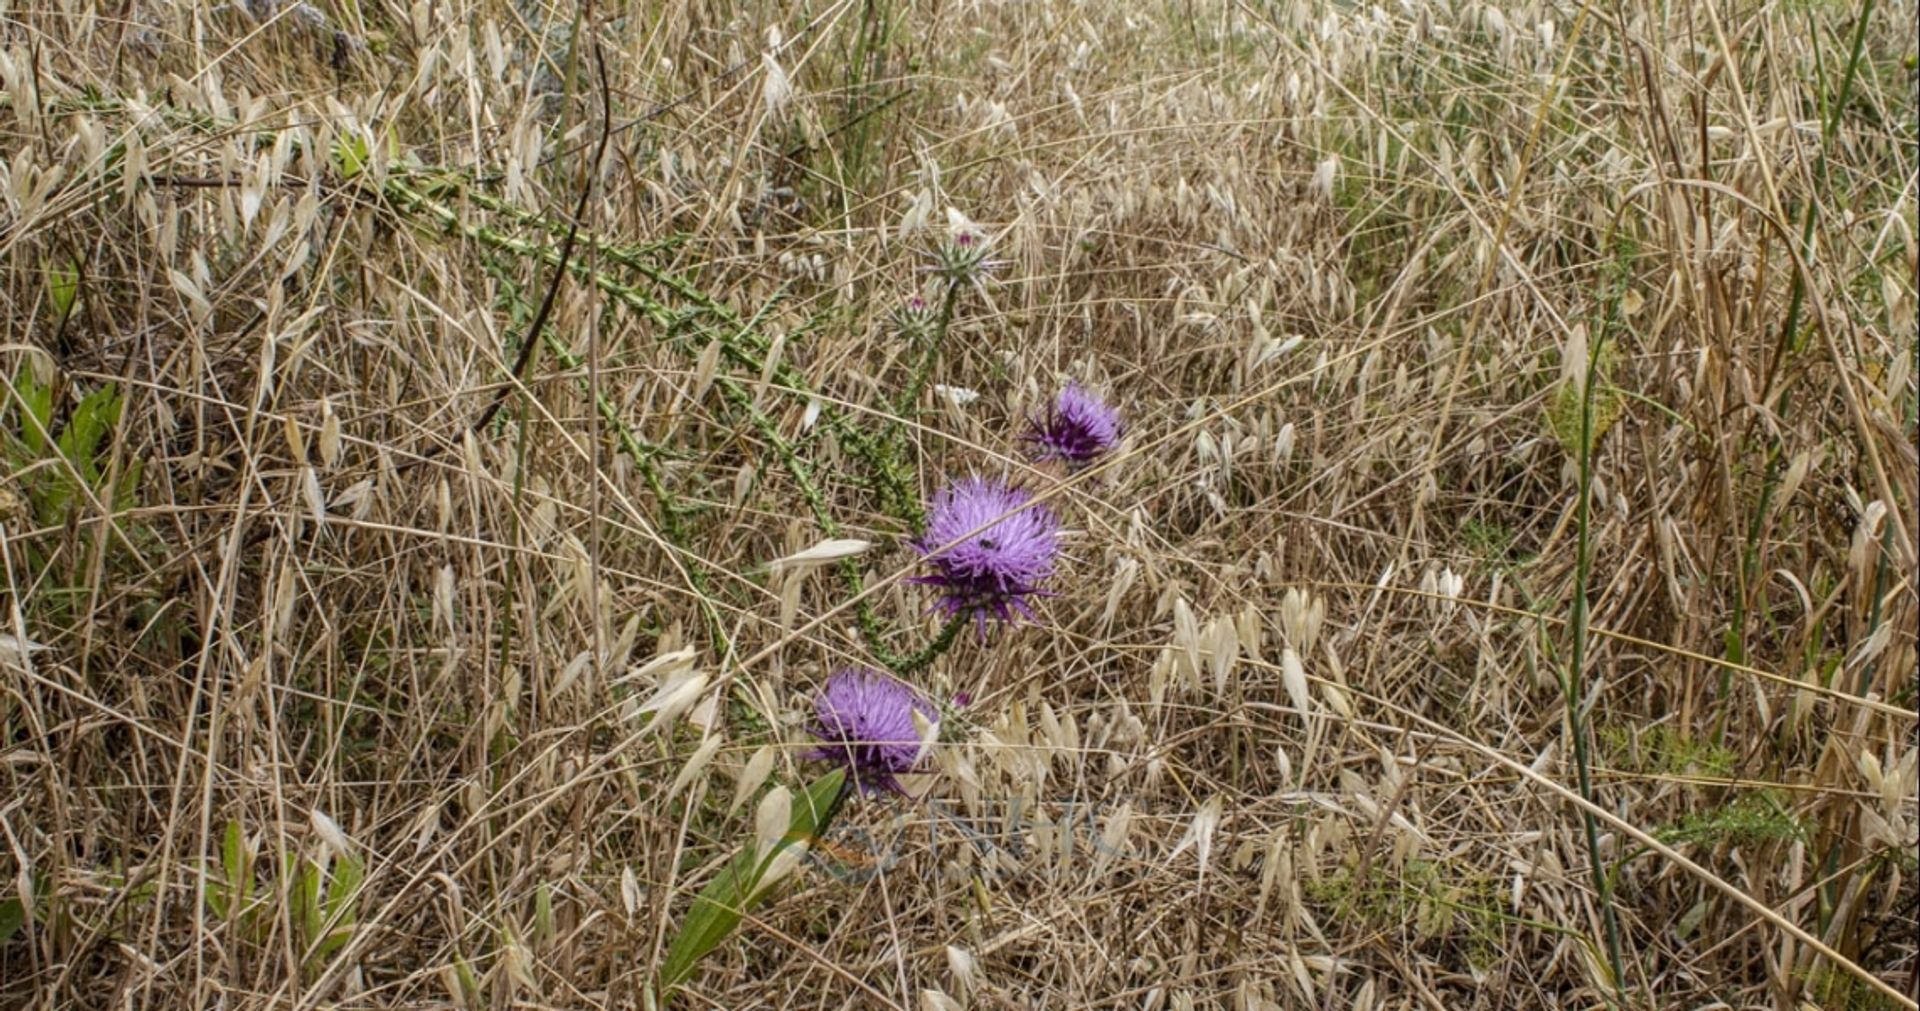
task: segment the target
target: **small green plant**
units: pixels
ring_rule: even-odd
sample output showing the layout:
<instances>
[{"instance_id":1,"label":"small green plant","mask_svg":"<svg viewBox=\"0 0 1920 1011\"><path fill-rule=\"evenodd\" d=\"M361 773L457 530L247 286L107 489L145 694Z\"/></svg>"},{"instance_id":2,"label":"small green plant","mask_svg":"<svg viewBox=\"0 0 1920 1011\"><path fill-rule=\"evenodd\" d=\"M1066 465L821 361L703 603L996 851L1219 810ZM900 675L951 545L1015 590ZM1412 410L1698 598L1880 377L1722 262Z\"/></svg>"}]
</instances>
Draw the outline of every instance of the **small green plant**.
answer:
<instances>
[{"instance_id":1,"label":"small green plant","mask_svg":"<svg viewBox=\"0 0 1920 1011\"><path fill-rule=\"evenodd\" d=\"M357 133L348 133L336 140L331 150L332 165L344 180L352 180L365 173L372 163L375 150L364 135ZM383 135L386 144L389 163L399 161L401 154L398 136L389 128Z\"/></svg>"},{"instance_id":2,"label":"small green plant","mask_svg":"<svg viewBox=\"0 0 1920 1011\"><path fill-rule=\"evenodd\" d=\"M481 978L474 970L471 964L463 955L455 954L452 962L441 969L442 983L458 1007L472 1009L484 1006L484 990Z\"/></svg>"},{"instance_id":3,"label":"small green plant","mask_svg":"<svg viewBox=\"0 0 1920 1011\"><path fill-rule=\"evenodd\" d=\"M1889 1011L1903 1006L1849 973L1834 970L1823 963L1814 967L1807 976L1806 995L1814 1006L1835 1011Z\"/></svg>"},{"instance_id":4,"label":"small green plant","mask_svg":"<svg viewBox=\"0 0 1920 1011\"><path fill-rule=\"evenodd\" d=\"M256 853L238 821L229 821L226 826L217 873L208 874L206 900L209 910L222 920L237 924L243 936L256 937L259 932L259 914L266 901L257 888L255 870Z\"/></svg>"},{"instance_id":5,"label":"small green plant","mask_svg":"<svg viewBox=\"0 0 1920 1011\"><path fill-rule=\"evenodd\" d=\"M1513 531L1500 523L1475 517L1469 517L1461 522L1459 530L1462 542L1472 553L1489 562L1507 562L1515 539Z\"/></svg>"},{"instance_id":6,"label":"small green plant","mask_svg":"<svg viewBox=\"0 0 1920 1011\"><path fill-rule=\"evenodd\" d=\"M328 958L351 938L356 925L361 883L364 878L364 867L359 859L349 854L335 855L325 848L316 856L303 858L289 855L285 865L290 881L289 897L291 913L304 953L303 968L311 974L324 966Z\"/></svg>"},{"instance_id":7,"label":"small green plant","mask_svg":"<svg viewBox=\"0 0 1920 1011\"><path fill-rule=\"evenodd\" d=\"M303 955L302 969L310 974L321 970L329 957L350 939L356 926L364 864L352 854L338 854L325 845L312 857L289 853L280 865L287 887L288 917ZM235 927L239 936L264 943L276 919L271 916L275 895L272 883L260 881L257 846L237 820L227 822L217 863L209 869L205 898L209 912Z\"/></svg>"},{"instance_id":8,"label":"small green plant","mask_svg":"<svg viewBox=\"0 0 1920 1011\"><path fill-rule=\"evenodd\" d=\"M1656 832L1657 837L1667 843L1717 843L1723 841L1740 846L1750 846L1768 842L1783 842L1807 836L1807 828L1774 791L1762 791L1741 796L1725 805L1689 813L1676 822Z\"/></svg>"},{"instance_id":9,"label":"small green plant","mask_svg":"<svg viewBox=\"0 0 1920 1011\"><path fill-rule=\"evenodd\" d=\"M1732 775L1737 757L1733 750L1723 745L1690 737L1663 724L1636 732L1628 727L1614 726L1603 727L1599 736L1606 762L1616 768L1665 775L1700 775L1727 777Z\"/></svg>"},{"instance_id":10,"label":"small green plant","mask_svg":"<svg viewBox=\"0 0 1920 1011\"><path fill-rule=\"evenodd\" d=\"M4 946L27 924L29 910L22 897L16 896L0 901L0 946ZM40 892L40 882L34 879L30 884L30 891L36 895ZM40 919L40 911L35 910L34 919Z\"/></svg>"},{"instance_id":11,"label":"small green plant","mask_svg":"<svg viewBox=\"0 0 1920 1011\"><path fill-rule=\"evenodd\" d=\"M780 825L761 825L755 839L742 846L732 862L699 893L675 936L659 972L659 1006L665 1008L674 990L690 978L698 964L738 928L746 912L760 903L784 874L775 867L791 868L799 847L807 846L828 826L844 797L847 785L844 770L836 769L818 778L792 800L789 817L779 820ZM763 821L768 813L763 806Z\"/></svg>"},{"instance_id":12,"label":"small green plant","mask_svg":"<svg viewBox=\"0 0 1920 1011\"><path fill-rule=\"evenodd\" d=\"M1385 931L1409 924L1419 940L1447 940L1461 945L1469 962L1476 967L1497 963L1504 944L1502 924L1511 918L1497 911L1500 901L1494 884L1479 878L1460 879L1439 861L1411 859L1396 873L1384 873L1379 869L1364 878L1347 866L1306 886L1307 898L1330 907L1338 916L1360 919Z\"/></svg>"},{"instance_id":13,"label":"small green plant","mask_svg":"<svg viewBox=\"0 0 1920 1011\"><path fill-rule=\"evenodd\" d=\"M77 302L80 288L81 270L80 260L70 256L63 259L50 262L44 267L48 300L56 322L65 322L71 314Z\"/></svg>"},{"instance_id":14,"label":"small green plant","mask_svg":"<svg viewBox=\"0 0 1920 1011\"><path fill-rule=\"evenodd\" d=\"M24 368L13 380L8 415L12 422L0 434L0 442L10 472L19 476L19 485L36 521L47 526L65 522L74 508L84 500L83 489L118 513L132 505L140 474L139 461L131 461L116 480L109 481L108 438L119 423L125 400L111 383L82 397L56 432L54 388L38 381Z\"/></svg>"},{"instance_id":15,"label":"small green plant","mask_svg":"<svg viewBox=\"0 0 1920 1011\"><path fill-rule=\"evenodd\" d=\"M1544 412L1544 423L1549 433L1570 457L1579 457L1582 440L1584 391L1582 382L1567 377L1556 384ZM1596 446L1621 416L1624 409L1625 395L1610 379L1617 355L1612 343L1600 346L1592 367L1593 393L1587 438L1589 447Z\"/></svg>"}]
</instances>

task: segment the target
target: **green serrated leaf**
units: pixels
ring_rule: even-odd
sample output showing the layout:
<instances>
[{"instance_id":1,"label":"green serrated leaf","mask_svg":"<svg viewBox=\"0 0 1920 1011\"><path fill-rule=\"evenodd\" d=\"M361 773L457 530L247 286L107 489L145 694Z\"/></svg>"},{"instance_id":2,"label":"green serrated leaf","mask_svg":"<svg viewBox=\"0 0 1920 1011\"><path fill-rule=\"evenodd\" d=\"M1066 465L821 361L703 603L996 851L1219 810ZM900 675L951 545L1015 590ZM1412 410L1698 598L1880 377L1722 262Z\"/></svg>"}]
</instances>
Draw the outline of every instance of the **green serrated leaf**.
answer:
<instances>
[{"instance_id":1,"label":"green serrated leaf","mask_svg":"<svg viewBox=\"0 0 1920 1011\"><path fill-rule=\"evenodd\" d=\"M755 843L750 839L730 863L699 893L669 948L659 973L662 1007L671 996L672 991L690 977L698 963L737 929L744 913L764 899L768 890L761 887L761 879L778 855L793 845L811 842L830 823L842 797L846 774L837 768L811 783L794 802L786 835L759 862L755 859Z\"/></svg>"}]
</instances>

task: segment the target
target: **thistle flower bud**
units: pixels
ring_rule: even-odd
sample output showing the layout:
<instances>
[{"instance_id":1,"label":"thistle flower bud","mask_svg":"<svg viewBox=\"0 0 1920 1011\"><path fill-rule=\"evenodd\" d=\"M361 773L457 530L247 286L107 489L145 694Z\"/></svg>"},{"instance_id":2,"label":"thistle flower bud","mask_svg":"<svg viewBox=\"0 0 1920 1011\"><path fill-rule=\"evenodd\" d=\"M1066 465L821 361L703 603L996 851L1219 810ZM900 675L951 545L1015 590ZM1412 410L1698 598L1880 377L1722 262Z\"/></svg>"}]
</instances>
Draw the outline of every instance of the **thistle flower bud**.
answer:
<instances>
[{"instance_id":1,"label":"thistle flower bud","mask_svg":"<svg viewBox=\"0 0 1920 1011\"><path fill-rule=\"evenodd\" d=\"M893 333L902 340L917 342L930 335L938 321L938 309L921 295L915 294L908 297L890 311L889 320Z\"/></svg>"}]
</instances>

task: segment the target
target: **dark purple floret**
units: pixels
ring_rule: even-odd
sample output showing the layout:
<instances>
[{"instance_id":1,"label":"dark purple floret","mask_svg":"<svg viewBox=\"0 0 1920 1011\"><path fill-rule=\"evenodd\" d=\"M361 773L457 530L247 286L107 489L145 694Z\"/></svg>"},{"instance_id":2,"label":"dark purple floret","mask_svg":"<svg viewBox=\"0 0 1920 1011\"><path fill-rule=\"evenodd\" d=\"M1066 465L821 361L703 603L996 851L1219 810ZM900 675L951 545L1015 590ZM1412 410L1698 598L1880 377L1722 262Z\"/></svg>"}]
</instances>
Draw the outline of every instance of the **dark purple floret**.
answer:
<instances>
[{"instance_id":1,"label":"dark purple floret","mask_svg":"<svg viewBox=\"0 0 1920 1011\"><path fill-rule=\"evenodd\" d=\"M1010 622L1017 615L1034 618L1027 598L1047 593L1040 585L1051 575L1058 548L1058 520L1045 506L1031 503L1031 494L996 481L971 476L954 482L932 499L925 532L914 545L934 571L907 581L940 588L941 596L934 606L949 616L973 613L983 634L988 617Z\"/></svg>"},{"instance_id":2,"label":"dark purple floret","mask_svg":"<svg viewBox=\"0 0 1920 1011\"><path fill-rule=\"evenodd\" d=\"M896 776L913 771L923 748L911 714L916 710L929 720L936 720L938 709L907 684L882 672L854 667L835 672L815 700L816 722L809 730L826 744L806 757L835 762L846 766L848 778L868 795L886 790L903 793Z\"/></svg>"},{"instance_id":3,"label":"dark purple floret","mask_svg":"<svg viewBox=\"0 0 1920 1011\"><path fill-rule=\"evenodd\" d=\"M1046 416L1034 419L1028 438L1036 447L1040 460L1059 459L1075 469L1087 466L1118 443L1123 427L1117 410L1077 384L1070 383L1061 390Z\"/></svg>"}]
</instances>

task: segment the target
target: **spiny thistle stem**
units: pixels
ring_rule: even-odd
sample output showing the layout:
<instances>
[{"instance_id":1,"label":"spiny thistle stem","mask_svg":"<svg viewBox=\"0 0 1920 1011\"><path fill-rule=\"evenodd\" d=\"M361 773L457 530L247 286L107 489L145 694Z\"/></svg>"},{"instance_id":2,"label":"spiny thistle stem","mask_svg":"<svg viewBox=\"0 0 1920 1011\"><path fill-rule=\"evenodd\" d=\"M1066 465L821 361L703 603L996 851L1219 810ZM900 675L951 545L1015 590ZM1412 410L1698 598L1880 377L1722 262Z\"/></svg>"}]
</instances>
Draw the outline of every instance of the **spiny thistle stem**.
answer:
<instances>
[{"instance_id":1,"label":"spiny thistle stem","mask_svg":"<svg viewBox=\"0 0 1920 1011\"><path fill-rule=\"evenodd\" d=\"M830 538L839 537L840 527L812 476L812 470L798 455L792 446L760 411L752 410L749 393L730 377L722 377L715 382L725 397L743 409L759 436L772 447L783 468L799 489L821 533ZM872 609L871 601L863 596L864 584L859 568L852 559L843 559L838 568L846 591L855 600L858 625L870 651L891 668L897 659L886 643L888 631Z\"/></svg>"},{"instance_id":2,"label":"spiny thistle stem","mask_svg":"<svg viewBox=\"0 0 1920 1011\"><path fill-rule=\"evenodd\" d=\"M642 254L660 246L622 246L595 234L582 232L577 239L618 265L631 269L690 303L698 311L725 324L733 333L713 336L720 341L722 354L746 371L757 374L766 371L764 356L772 344L736 313L679 276L647 261ZM853 425L838 409L822 404L821 417L846 450L865 463L884 511L913 527L920 518L909 481L901 476L896 458L884 438L877 440ZM515 238L488 226L469 223L444 203L396 178L386 184L397 204L427 212L451 232L525 258L556 265L558 254L544 246ZM689 324L692 314L677 314L623 282L577 263L569 265L576 274L672 333ZM564 232L566 226L469 187L461 192L479 206L552 233ZM783 391L818 401L810 383L785 361L773 363L772 377ZM442 178L429 183L429 187L458 186L458 181Z\"/></svg>"},{"instance_id":3,"label":"spiny thistle stem","mask_svg":"<svg viewBox=\"0 0 1920 1011\"><path fill-rule=\"evenodd\" d=\"M641 441L620 416L617 407L603 394L595 393L595 407L602 419L614 433L623 453L632 461L661 509L660 529L682 560L688 581L695 593L717 654L725 655L731 651L731 643L713 601L715 594L709 574L697 555L688 549L689 540L682 520L685 512L665 486L656 463L660 450ZM583 364L555 334L544 334L547 350L569 371L578 371Z\"/></svg>"},{"instance_id":4,"label":"spiny thistle stem","mask_svg":"<svg viewBox=\"0 0 1920 1011\"><path fill-rule=\"evenodd\" d=\"M891 666L895 672L904 676L915 673L923 669L936 659L950 650L957 640L960 632L968 622L970 615L963 612L951 615L935 638L913 654L896 660Z\"/></svg>"},{"instance_id":5,"label":"spiny thistle stem","mask_svg":"<svg viewBox=\"0 0 1920 1011\"><path fill-rule=\"evenodd\" d=\"M662 530L687 559L689 581L699 594L716 645L727 641L710 600L712 589L709 576L686 549L686 532L650 458L660 451L641 446L609 400L597 396L596 408L607 419L662 507ZM867 463L885 511L915 528L923 519L888 438L873 439L834 413L828 417L844 447ZM801 491L818 528L828 537L838 536L839 528L810 470L735 378L719 375L714 383L731 405L743 412L758 435L770 445L787 473ZM397 202L426 212L451 232L521 257L560 266L558 252L465 220L450 208L396 180L388 184ZM903 660L886 645L888 631L862 594L865 590L857 566L843 563L840 576L848 593L857 599L858 626L876 658L891 667L921 658L907 669L918 669L951 647L952 635ZM578 264L571 264L575 273L611 298L671 330L690 322L621 280ZM742 367L761 371L765 364L739 346L739 340L755 340L753 328L724 307L699 294L699 309L732 324L733 338L716 335L724 355ZM944 300L939 323L911 390L916 400L951 319L960 284L951 282ZM811 396L809 386L783 363L776 363L774 374L787 392ZM566 368L578 368L578 359L550 334L545 341ZM677 294L694 290L690 286L675 286Z\"/></svg>"},{"instance_id":6,"label":"spiny thistle stem","mask_svg":"<svg viewBox=\"0 0 1920 1011\"><path fill-rule=\"evenodd\" d=\"M689 586L694 591L716 650L724 654L730 649L730 642L713 601L715 594L710 576L696 554L688 549L689 540L682 520L687 511L668 490L659 472L657 460L665 451L640 439L620 415L617 406L603 394L595 392L593 398L597 412L613 432L622 452L632 461L660 508L660 528L667 541L683 561ZM541 338L547 350L568 371L579 372L585 365L554 333L542 332Z\"/></svg>"},{"instance_id":7,"label":"spiny thistle stem","mask_svg":"<svg viewBox=\"0 0 1920 1011\"><path fill-rule=\"evenodd\" d=\"M894 405L893 417L889 422L885 441L890 445L897 445L902 423L916 407L921 393L930 377L932 369L946 340L962 282L956 278L948 281L937 320L925 339L925 347L908 383Z\"/></svg>"}]
</instances>

